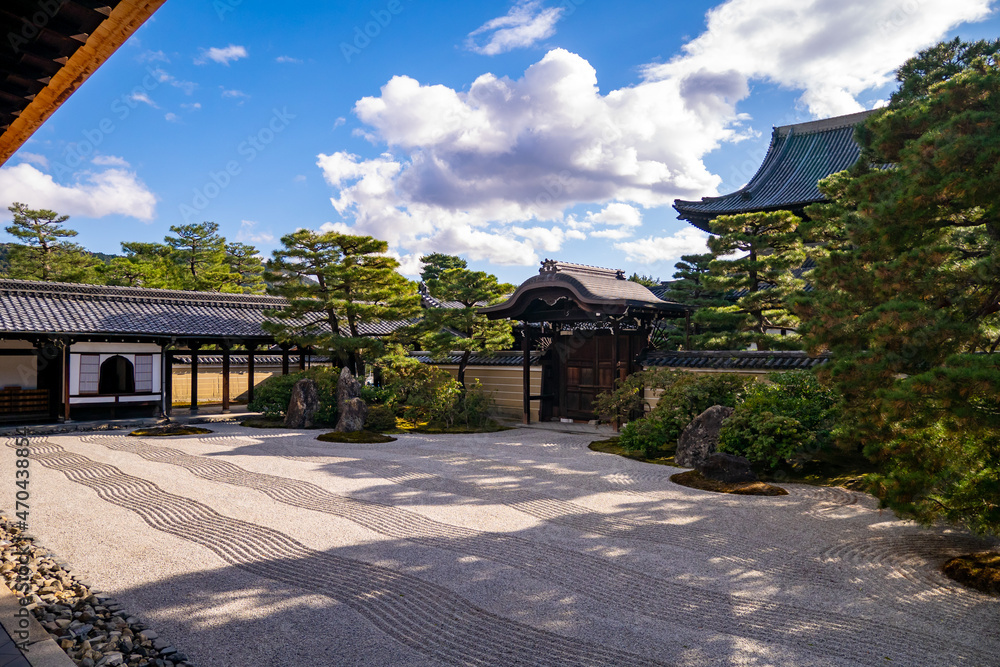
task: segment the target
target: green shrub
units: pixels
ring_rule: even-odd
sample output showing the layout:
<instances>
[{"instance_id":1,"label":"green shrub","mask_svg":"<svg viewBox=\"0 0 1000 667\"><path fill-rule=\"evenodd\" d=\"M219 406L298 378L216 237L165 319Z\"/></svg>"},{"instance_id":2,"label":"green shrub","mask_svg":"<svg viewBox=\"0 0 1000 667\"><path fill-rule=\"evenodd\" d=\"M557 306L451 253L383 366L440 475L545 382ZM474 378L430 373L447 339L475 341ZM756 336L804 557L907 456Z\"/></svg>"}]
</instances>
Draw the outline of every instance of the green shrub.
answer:
<instances>
[{"instance_id":1,"label":"green shrub","mask_svg":"<svg viewBox=\"0 0 1000 667\"><path fill-rule=\"evenodd\" d=\"M836 422L836 395L821 385L815 375L806 370L770 374L768 383L756 383L747 389L733 416L726 420L720 433L719 450L744 456L757 465L774 468L786 463L798 464L807 461L830 444L832 431Z\"/></svg>"},{"instance_id":2,"label":"green shrub","mask_svg":"<svg viewBox=\"0 0 1000 667\"><path fill-rule=\"evenodd\" d=\"M631 453L638 453L647 458L651 458L666 453L665 451L676 439L672 441L668 435L668 430L662 421L650 419L638 419L627 423L622 429L619 435L618 444L624 450Z\"/></svg>"},{"instance_id":3,"label":"green shrub","mask_svg":"<svg viewBox=\"0 0 1000 667\"><path fill-rule=\"evenodd\" d=\"M469 383L465 389L445 370L433 365L423 363L406 355L396 354L384 357L379 361L382 371L386 401L394 410L396 415L412 423L432 423L447 427L459 425L470 427L483 427L490 422L494 404L491 396L487 394L478 380Z\"/></svg>"},{"instance_id":4,"label":"green shrub","mask_svg":"<svg viewBox=\"0 0 1000 667\"><path fill-rule=\"evenodd\" d=\"M396 428L396 417L395 412L390 406L384 405L374 404L369 406L369 409L364 426L364 429L375 432L380 432Z\"/></svg>"},{"instance_id":5,"label":"green shrub","mask_svg":"<svg viewBox=\"0 0 1000 667\"><path fill-rule=\"evenodd\" d=\"M386 387L377 387L370 385L364 385L361 389L360 396L368 406L390 404L393 397L392 391Z\"/></svg>"},{"instance_id":6,"label":"green shrub","mask_svg":"<svg viewBox=\"0 0 1000 667\"><path fill-rule=\"evenodd\" d=\"M317 423L335 425L337 420L336 387L340 369L323 367L319 367L286 375L273 375L254 388L254 400L247 405L249 410L263 413L266 418L279 418L284 416L291 398L292 388L297 381L306 378L313 379L317 384L320 406L315 416Z\"/></svg>"}]
</instances>

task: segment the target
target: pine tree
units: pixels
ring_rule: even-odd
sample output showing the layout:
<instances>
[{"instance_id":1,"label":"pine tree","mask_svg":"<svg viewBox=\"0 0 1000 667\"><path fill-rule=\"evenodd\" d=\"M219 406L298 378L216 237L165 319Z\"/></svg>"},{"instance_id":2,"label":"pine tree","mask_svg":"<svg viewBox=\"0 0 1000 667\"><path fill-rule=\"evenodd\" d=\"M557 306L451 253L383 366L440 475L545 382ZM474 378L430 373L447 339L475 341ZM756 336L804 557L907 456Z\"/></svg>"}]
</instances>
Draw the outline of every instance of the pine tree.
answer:
<instances>
[{"instance_id":1,"label":"pine tree","mask_svg":"<svg viewBox=\"0 0 1000 667\"><path fill-rule=\"evenodd\" d=\"M363 334L366 324L408 320L419 312L420 298L415 285L397 272L398 261L385 255L387 243L370 237L341 234L335 232L319 233L303 229L282 237L283 248L276 251L267 263L265 276L273 292L288 299L291 307L273 314L276 321L265 326L282 341L315 347L326 351L357 375L362 373L364 360L376 358L385 347L381 339Z\"/></svg>"},{"instance_id":2,"label":"pine tree","mask_svg":"<svg viewBox=\"0 0 1000 667\"><path fill-rule=\"evenodd\" d=\"M221 291L231 280L229 267L226 262L225 239L218 234L219 227L216 223L207 221L202 223L171 226L170 230L176 236L165 236L165 242L172 250L172 259L183 268L182 277L182 288L203 291Z\"/></svg>"},{"instance_id":3,"label":"pine tree","mask_svg":"<svg viewBox=\"0 0 1000 667\"><path fill-rule=\"evenodd\" d=\"M789 309L788 298L801 292L806 282L792 271L801 266L805 258L805 249L797 229L801 219L788 211L777 211L717 217L712 224L713 236L708 241L714 259L709 263L710 275L703 277L704 285L710 291L727 295L730 301L727 305L716 305L697 310L692 320L706 331L697 338L697 345L702 349L741 349L754 344L759 350L782 349L798 349L798 336L793 334L799 322ZM733 254L741 255L736 259L726 259Z\"/></svg>"},{"instance_id":4,"label":"pine tree","mask_svg":"<svg viewBox=\"0 0 1000 667\"><path fill-rule=\"evenodd\" d=\"M234 242L225 244L226 258L234 291L245 293L260 294L264 293L266 286L263 276L264 270L264 264L259 255L256 247L247 244Z\"/></svg>"},{"instance_id":5,"label":"pine tree","mask_svg":"<svg viewBox=\"0 0 1000 667\"><path fill-rule=\"evenodd\" d=\"M99 274L103 283L108 285L170 289L184 289L186 285L182 268L172 258L172 249L166 244L142 242L122 242L121 245L124 256L114 257L105 265L99 268Z\"/></svg>"},{"instance_id":6,"label":"pine tree","mask_svg":"<svg viewBox=\"0 0 1000 667\"><path fill-rule=\"evenodd\" d=\"M858 135L865 158L849 172L836 175L820 184L831 204L809 208L808 234L825 245L816 251L815 291L796 300L806 342L813 350L831 349L834 361L824 371L844 396L846 419L840 436L845 445L860 446L882 467L872 487L888 507L927 523L942 517L984 533L1000 534L1000 410L997 399L1000 376L1000 193L1000 42L964 45L953 41L927 50L900 68L901 90L886 109L870 117Z\"/></svg>"},{"instance_id":7,"label":"pine tree","mask_svg":"<svg viewBox=\"0 0 1000 667\"><path fill-rule=\"evenodd\" d=\"M466 261L460 257L441 253L433 253L419 257L422 264L421 279L425 283L438 278L442 272L449 269L458 268L464 269L468 266Z\"/></svg>"},{"instance_id":8,"label":"pine tree","mask_svg":"<svg viewBox=\"0 0 1000 667\"><path fill-rule=\"evenodd\" d=\"M478 312L478 308L498 302L515 290L513 285L499 282L496 276L480 271L472 271L459 265L465 261L456 257L454 262L442 261L439 253L430 260L441 265L451 264L456 267L435 271L425 269L421 274L437 276L425 281L431 296L445 303L443 307L426 309L418 328L421 333L420 340L424 348L439 359L454 351L462 351L456 376L458 381L465 387L465 374L469 359L474 352L488 352L507 349L513 344L512 326L508 320L491 320Z\"/></svg>"},{"instance_id":9,"label":"pine tree","mask_svg":"<svg viewBox=\"0 0 1000 667\"><path fill-rule=\"evenodd\" d=\"M674 280L668 283L662 298L699 309L721 307L729 305L723 292L708 288L706 281L710 275L710 264L714 257L710 252L705 254L685 255L675 265ZM669 350L681 349L688 344L688 332L670 321L665 321L654 333L654 341L658 349ZM703 322L698 322L693 319L690 340L692 348L698 349L701 341L718 339L723 332Z\"/></svg>"},{"instance_id":10,"label":"pine tree","mask_svg":"<svg viewBox=\"0 0 1000 667\"><path fill-rule=\"evenodd\" d=\"M8 276L19 279L76 283L95 282L98 262L79 245L65 240L76 236L77 232L62 226L70 217L45 209L29 209L25 204L16 202L7 209L13 214L13 223L4 229L19 241L8 248Z\"/></svg>"}]
</instances>

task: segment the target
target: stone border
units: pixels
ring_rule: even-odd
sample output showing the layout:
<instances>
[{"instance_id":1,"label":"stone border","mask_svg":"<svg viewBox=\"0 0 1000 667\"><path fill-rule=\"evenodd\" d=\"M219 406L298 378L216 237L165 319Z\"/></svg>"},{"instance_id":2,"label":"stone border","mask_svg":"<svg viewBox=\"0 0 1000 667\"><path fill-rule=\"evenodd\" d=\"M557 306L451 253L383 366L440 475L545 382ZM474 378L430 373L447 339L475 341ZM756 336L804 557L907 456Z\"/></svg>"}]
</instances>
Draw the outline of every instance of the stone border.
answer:
<instances>
[{"instance_id":1,"label":"stone border","mask_svg":"<svg viewBox=\"0 0 1000 667\"><path fill-rule=\"evenodd\" d=\"M26 649L20 652L33 667L75 667L76 663L60 648L52 637L30 613L27 617L29 638ZM21 630L15 615L21 606L17 597L4 583L0 582L0 623L13 639ZM18 640L14 639L15 645Z\"/></svg>"}]
</instances>

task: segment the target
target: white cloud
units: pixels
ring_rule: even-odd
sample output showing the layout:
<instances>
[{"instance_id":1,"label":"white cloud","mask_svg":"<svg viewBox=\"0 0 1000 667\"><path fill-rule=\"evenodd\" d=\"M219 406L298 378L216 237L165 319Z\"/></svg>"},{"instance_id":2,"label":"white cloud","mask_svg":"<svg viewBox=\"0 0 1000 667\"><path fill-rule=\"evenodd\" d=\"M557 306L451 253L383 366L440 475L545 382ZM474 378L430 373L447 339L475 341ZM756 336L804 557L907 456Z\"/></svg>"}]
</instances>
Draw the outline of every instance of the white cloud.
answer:
<instances>
[{"instance_id":1,"label":"white cloud","mask_svg":"<svg viewBox=\"0 0 1000 667\"><path fill-rule=\"evenodd\" d=\"M181 104L182 108L189 111L200 110L202 107L201 103L195 102L196 103L185 104Z\"/></svg>"},{"instance_id":2,"label":"white cloud","mask_svg":"<svg viewBox=\"0 0 1000 667\"><path fill-rule=\"evenodd\" d=\"M29 152L18 152L17 157L24 162L32 164L42 168L47 168L49 163L47 158L42 155Z\"/></svg>"},{"instance_id":3,"label":"white cloud","mask_svg":"<svg viewBox=\"0 0 1000 667\"><path fill-rule=\"evenodd\" d=\"M181 122L181 117L176 114L172 112L165 113L165 119L169 122Z\"/></svg>"},{"instance_id":4,"label":"white cloud","mask_svg":"<svg viewBox=\"0 0 1000 667\"><path fill-rule=\"evenodd\" d=\"M48 208L67 215L95 218L116 214L132 217L145 221L151 221L155 215L156 196L137 178L136 173L120 168L113 168L98 172L83 172L77 175L77 181L71 185L57 184L51 176L28 164L23 163L12 167L0 168L0 201L21 201L34 208Z\"/></svg>"},{"instance_id":5,"label":"white cloud","mask_svg":"<svg viewBox=\"0 0 1000 667\"><path fill-rule=\"evenodd\" d=\"M91 161L94 165L103 166L111 166L116 167L129 168L130 164L123 158L119 156L107 155L96 155Z\"/></svg>"},{"instance_id":6,"label":"white cloud","mask_svg":"<svg viewBox=\"0 0 1000 667\"><path fill-rule=\"evenodd\" d=\"M129 100L133 102L146 104L154 108L159 109L159 107L149 96L146 92L137 90L131 93L128 97Z\"/></svg>"},{"instance_id":7,"label":"white cloud","mask_svg":"<svg viewBox=\"0 0 1000 667\"><path fill-rule=\"evenodd\" d=\"M244 46L231 44L226 47L214 47L207 49L202 49L201 55L194 60L195 64L205 64L210 60L214 62L228 66L232 62L249 56L247 50Z\"/></svg>"},{"instance_id":8,"label":"white cloud","mask_svg":"<svg viewBox=\"0 0 1000 667\"><path fill-rule=\"evenodd\" d=\"M256 231L258 224L256 221L242 220L240 228L235 239L239 242L266 245L273 245L275 241L275 235L268 231Z\"/></svg>"},{"instance_id":9,"label":"white cloud","mask_svg":"<svg viewBox=\"0 0 1000 667\"><path fill-rule=\"evenodd\" d=\"M175 77L161 68L150 70L150 73L156 77L159 83L167 83L172 86L181 89L185 94L190 95L196 90L197 84L193 82L176 79Z\"/></svg>"},{"instance_id":10,"label":"white cloud","mask_svg":"<svg viewBox=\"0 0 1000 667\"><path fill-rule=\"evenodd\" d=\"M221 94L223 98L238 99L248 99L250 95L240 90L236 89L227 89L223 88Z\"/></svg>"},{"instance_id":11,"label":"white cloud","mask_svg":"<svg viewBox=\"0 0 1000 667\"><path fill-rule=\"evenodd\" d=\"M289 64L300 64L304 62L300 59L289 56L281 55L283 56L279 56L274 60L278 63Z\"/></svg>"},{"instance_id":12,"label":"white cloud","mask_svg":"<svg viewBox=\"0 0 1000 667\"><path fill-rule=\"evenodd\" d=\"M393 76L377 95L360 99L353 110L364 126L355 133L385 147L383 155L369 159L345 152L319 155L317 163L333 190L332 203L350 229L384 239L401 252L443 251L502 264L531 264L538 260L538 251L558 247L575 233L619 241L642 233L646 240L614 245L634 258L644 255L639 245L653 243L661 254L670 248L650 230L643 233L641 209L668 207L675 198L694 199L714 194L722 179L708 170L703 158L721 145L755 135L736 106L750 94L751 82L763 80L802 91L802 100L816 114L848 112L860 108L854 97L883 84L903 61L962 22L984 17L990 0L922 0L919 11L907 15L891 0L770 0L766 3L731 0L709 12L707 31L687 44L683 53L665 64L645 66L639 83L601 94L595 69L584 58L562 49L553 49L516 79L483 73L465 89L423 84L407 76ZM541 5L522 2L512 12L541 13ZM766 118L767 125L784 119Z\"/></svg>"},{"instance_id":13,"label":"white cloud","mask_svg":"<svg viewBox=\"0 0 1000 667\"><path fill-rule=\"evenodd\" d=\"M630 242L616 243L614 247L626 253L627 260L644 264L651 264L666 262L672 266L683 255L703 253L707 252L707 242L708 234L692 227L682 229L669 237L651 237Z\"/></svg>"},{"instance_id":14,"label":"white cloud","mask_svg":"<svg viewBox=\"0 0 1000 667\"><path fill-rule=\"evenodd\" d=\"M803 91L799 101L817 118L863 110L856 98L860 93L890 83L894 69L919 50L937 42L958 25L987 18L992 0L920 0L906 3L889 0L773 0L763 3L758 0L731 0L709 11L707 31L684 46L684 54L665 64L646 67L646 80L677 79L687 82L685 96L694 107L710 107L718 89L735 88L751 79L766 80L790 89ZM704 104L700 99L707 90L709 97Z\"/></svg>"},{"instance_id":15,"label":"white cloud","mask_svg":"<svg viewBox=\"0 0 1000 667\"><path fill-rule=\"evenodd\" d=\"M147 50L138 56L137 60L142 63L155 62L160 62L169 63L170 61L167 55L162 50L152 51Z\"/></svg>"},{"instance_id":16,"label":"white cloud","mask_svg":"<svg viewBox=\"0 0 1000 667\"><path fill-rule=\"evenodd\" d=\"M495 55L507 52L517 48L529 47L555 34L555 25L563 14L565 8L543 8L540 0L519 0L506 15L490 20L469 34L466 41L466 49L485 55ZM481 43L484 36L485 42Z\"/></svg>"},{"instance_id":17,"label":"white cloud","mask_svg":"<svg viewBox=\"0 0 1000 667\"><path fill-rule=\"evenodd\" d=\"M296 175L293 179L294 182L298 183L305 182L308 178L304 175L299 174L301 175Z\"/></svg>"}]
</instances>

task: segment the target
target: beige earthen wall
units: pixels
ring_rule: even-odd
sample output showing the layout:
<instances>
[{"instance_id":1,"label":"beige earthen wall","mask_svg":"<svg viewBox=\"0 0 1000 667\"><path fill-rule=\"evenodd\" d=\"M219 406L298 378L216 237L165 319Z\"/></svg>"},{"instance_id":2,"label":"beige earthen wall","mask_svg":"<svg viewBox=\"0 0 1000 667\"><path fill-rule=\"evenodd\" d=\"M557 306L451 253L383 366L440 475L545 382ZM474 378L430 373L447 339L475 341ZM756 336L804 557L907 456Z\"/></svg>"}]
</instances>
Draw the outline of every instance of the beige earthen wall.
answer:
<instances>
[{"instance_id":1,"label":"beige earthen wall","mask_svg":"<svg viewBox=\"0 0 1000 667\"><path fill-rule=\"evenodd\" d=\"M504 417L521 420L523 409L522 397L523 387L522 367L518 366L468 366L466 370L466 384L471 383L477 379L481 382L485 391L493 396L498 412ZM531 395L539 395L541 391L541 367L535 366L530 368L530 386ZM531 401L531 419L536 422L539 418L540 401ZM456 378L458 367L453 365L441 365L441 368L449 371Z\"/></svg>"}]
</instances>

